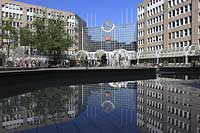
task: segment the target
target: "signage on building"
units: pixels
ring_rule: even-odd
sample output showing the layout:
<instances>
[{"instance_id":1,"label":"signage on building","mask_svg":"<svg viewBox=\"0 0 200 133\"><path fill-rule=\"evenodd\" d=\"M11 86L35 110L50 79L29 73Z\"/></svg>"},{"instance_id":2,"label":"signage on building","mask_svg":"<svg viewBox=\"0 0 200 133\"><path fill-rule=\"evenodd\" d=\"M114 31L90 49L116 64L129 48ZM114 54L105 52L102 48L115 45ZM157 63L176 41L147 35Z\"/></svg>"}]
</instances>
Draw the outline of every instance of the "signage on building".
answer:
<instances>
[{"instance_id":1,"label":"signage on building","mask_svg":"<svg viewBox=\"0 0 200 133\"><path fill-rule=\"evenodd\" d=\"M111 41L111 37L109 36L105 36L105 41Z\"/></svg>"}]
</instances>

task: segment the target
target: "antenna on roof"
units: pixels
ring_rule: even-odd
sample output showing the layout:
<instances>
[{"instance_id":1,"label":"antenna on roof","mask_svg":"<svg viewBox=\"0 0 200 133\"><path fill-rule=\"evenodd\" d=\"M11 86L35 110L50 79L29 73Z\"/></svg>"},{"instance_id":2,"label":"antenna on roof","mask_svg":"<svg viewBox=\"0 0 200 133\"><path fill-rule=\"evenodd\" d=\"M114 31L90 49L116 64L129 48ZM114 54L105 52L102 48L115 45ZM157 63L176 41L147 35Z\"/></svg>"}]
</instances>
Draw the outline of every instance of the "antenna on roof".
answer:
<instances>
[{"instance_id":1,"label":"antenna on roof","mask_svg":"<svg viewBox=\"0 0 200 133\"><path fill-rule=\"evenodd\" d=\"M122 8L121 15L121 24L123 24L123 10Z\"/></svg>"},{"instance_id":2,"label":"antenna on roof","mask_svg":"<svg viewBox=\"0 0 200 133\"><path fill-rule=\"evenodd\" d=\"M131 23L133 23L133 8L131 8Z\"/></svg>"},{"instance_id":3,"label":"antenna on roof","mask_svg":"<svg viewBox=\"0 0 200 133\"><path fill-rule=\"evenodd\" d=\"M96 28L96 13L95 13L94 17L95 21L94 19L95 23L94 25Z\"/></svg>"},{"instance_id":4,"label":"antenna on roof","mask_svg":"<svg viewBox=\"0 0 200 133\"><path fill-rule=\"evenodd\" d=\"M88 12L86 16L87 22L87 28L89 26L88 23Z\"/></svg>"},{"instance_id":5,"label":"antenna on roof","mask_svg":"<svg viewBox=\"0 0 200 133\"><path fill-rule=\"evenodd\" d=\"M92 12L90 18L91 16L91 27L93 27L93 14Z\"/></svg>"},{"instance_id":6,"label":"antenna on roof","mask_svg":"<svg viewBox=\"0 0 200 133\"><path fill-rule=\"evenodd\" d=\"M128 8L126 8L126 24L128 24Z\"/></svg>"}]
</instances>

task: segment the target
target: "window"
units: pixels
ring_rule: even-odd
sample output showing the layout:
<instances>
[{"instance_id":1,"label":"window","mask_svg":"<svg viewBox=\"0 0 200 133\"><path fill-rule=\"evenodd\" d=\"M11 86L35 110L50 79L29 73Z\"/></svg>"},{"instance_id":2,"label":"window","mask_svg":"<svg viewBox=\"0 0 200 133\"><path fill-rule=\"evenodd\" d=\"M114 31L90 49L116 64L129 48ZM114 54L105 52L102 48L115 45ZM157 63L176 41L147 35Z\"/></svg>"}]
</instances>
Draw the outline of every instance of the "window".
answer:
<instances>
[{"instance_id":1,"label":"window","mask_svg":"<svg viewBox=\"0 0 200 133\"><path fill-rule=\"evenodd\" d=\"M185 32L185 36L188 36L188 30L186 29L183 31Z\"/></svg>"},{"instance_id":2,"label":"window","mask_svg":"<svg viewBox=\"0 0 200 133\"><path fill-rule=\"evenodd\" d=\"M183 19L184 18L180 19L180 26L184 25L183 24Z\"/></svg>"},{"instance_id":3,"label":"window","mask_svg":"<svg viewBox=\"0 0 200 133\"><path fill-rule=\"evenodd\" d=\"M193 29L189 28L189 35L192 35L192 30Z\"/></svg>"},{"instance_id":4,"label":"window","mask_svg":"<svg viewBox=\"0 0 200 133\"><path fill-rule=\"evenodd\" d=\"M176 38L180 37L179 36L179 31L176 31Z\"/></svg>"},{"instance_id":5,"label":"window","mask_svg":"<svg viewBox=\"0 0 200 133\"><path fill-rule=\"evenodd\" d=\"M179 25L179 20L176 20L176 24L178 28Z\"/></svg>"},{"instance_id":6,"label":"window","mask_svg":"<svg viewBox=\"0 0 200 133\"><path fill-rule=\"evenodd\" d=\"M180 8L176 9L176 14L179 15L179 9Z\"/></svg>"},{"instance_id":7,"label":"window","mask_svg":"<svg viewBox=\"0 0 200 133\"><path fill-rule=\"evenodd\" d=\"M171 18L171 14L172 15L170 11L169 13L169 18Z\"/></svg>"},{"instance_id":8,"label":"window","mask_svg":"<svg viewBox=\"0 0 200 133\"><path fill-rule=\"evenodd\" d=\"M186 5L185 8L185 12L188 12L188 5Z\"/></svg>"},{"instance_id":9,"label":"window","mask_svg":"<svg viewBox=\"0 0 200 133\"><path fill-rule=\"evenodd\" d=\"M180 33L180 37L183 37L183 30L181 30Z\"/></svg>"},{"instance_id":10,"label":"window","mask_svg":"<svg viewBox=\"0 0 200 133\"><path fill-rule=\"evenodd\" d=\"M171 11L174 13L172 14L174 18L175 14L175 10Z\"/></svg>"},{"instance_id":11,"label":"window","mask_svg":"<svg viewBox=\"0 0 200 133\"><path fill-rule=\"evenodd\" d=\"M183 11L183 7L180 8L180 12L182 15Z\"/></svg>"},{"instance_id":12,"label":"window","mask_svg":"<svg viewBox=\"0 0 200 133\"><path fill-rule=\"evenodd\" d=\"M173 21L172 24L172 28L176 27L175 26L175 21Z\"/></svg>"},{"instance_id":13,"label":"window","mask_svg":"<svg viewBox=\"0 0 200 133\"><path fill-rule=\"evenodd\" d=\"M188 18L187 17L183 18L185 19L185 24L188 24Z\"/></svg>"}]
</instances>

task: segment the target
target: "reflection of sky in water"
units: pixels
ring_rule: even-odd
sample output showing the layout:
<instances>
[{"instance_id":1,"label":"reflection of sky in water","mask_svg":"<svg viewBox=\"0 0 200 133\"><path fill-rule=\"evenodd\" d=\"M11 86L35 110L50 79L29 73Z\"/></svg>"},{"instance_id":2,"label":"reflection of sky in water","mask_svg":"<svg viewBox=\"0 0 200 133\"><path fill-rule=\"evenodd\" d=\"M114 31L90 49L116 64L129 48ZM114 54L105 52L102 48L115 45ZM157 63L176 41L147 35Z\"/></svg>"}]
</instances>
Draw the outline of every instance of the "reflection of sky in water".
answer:
<instances>
[{"instance_id":1,"label":"reflection of sky in water","mask_svg":"<svg viewBox=\"0 0 200 133\"><path fill-rule=\"evenodd\" d=\"M188 132L196 132L200 131L200 85L200 80L182 80L184 79L188 79L188 77L182 79L160 78L153 80L149 80L133 82L102 83L100 84L84 85L65 87L58 87L59 89L47 94L49 95L41 100L48 99L55 96L54 93L58 93L60 99L66 99L65 93L70 93L70 97L74 98L74 102L68 99L67 103L72 104L76 111L75 116L71 115L71 118L67 118L62 121L58 120L54 121L49 125L43 125L42 127L34 128L30 126L25 130L20 132L29 133L94 133L116 133L155 132L172 132L176 131L181 133ZM57 103L55 104L49 104L54 106L62 101L56 100L52 100L48 102ZM45 92L50 92L50 89L45 90ZM40 94L44 93L41 89ZM68 89L71 91L63 91ZM19 102L15 103L19 105Z\"/></svg>"},{"instance_id":2,"label":"reflection of sky in water","mask_svg":"<svg viewBox=\"0 0 200 133\"><path fill-rule=\"evenodd\" d=\"M127 133L138 132L136 125L136 89L134 88L136 83L131 83L128 90L126 85L120 88L119 87L115 88L107 84L87 85L83 86L83 93L85 93L83 99L83 105L84 111L79 113L78 117L73 120L65 122L55 125L51 125L47 127L43 127L35 129L28 130L25 132L52 132L50 133L57 132L62 132L79 133L77 132L84 133L101 133L99 132L106 133ZM116 83L121 86L120 83ZM106 102L110 103L112 104L107 104Z\"/></svg>"}]
</instances>

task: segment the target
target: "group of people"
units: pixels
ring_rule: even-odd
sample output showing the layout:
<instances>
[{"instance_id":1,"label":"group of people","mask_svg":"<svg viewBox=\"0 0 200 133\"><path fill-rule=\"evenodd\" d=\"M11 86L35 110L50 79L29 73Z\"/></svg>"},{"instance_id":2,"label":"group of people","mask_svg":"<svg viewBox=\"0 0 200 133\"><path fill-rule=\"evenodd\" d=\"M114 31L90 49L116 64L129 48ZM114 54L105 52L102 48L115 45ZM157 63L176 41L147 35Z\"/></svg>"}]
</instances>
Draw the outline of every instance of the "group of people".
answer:
<instances>
[{"instance_id":1,"label":"group of people","mask_svg":"<svg viewBox=\"0 0 200 133\"><path fill-rule=\"evenodd\" d=\"M40 67L41 65L41 61L31 60L32 61L28 60L23 60L19 61L17 64L16 62L16 67L27 68L31 68Z\"/></svg>"}]
</instances>

